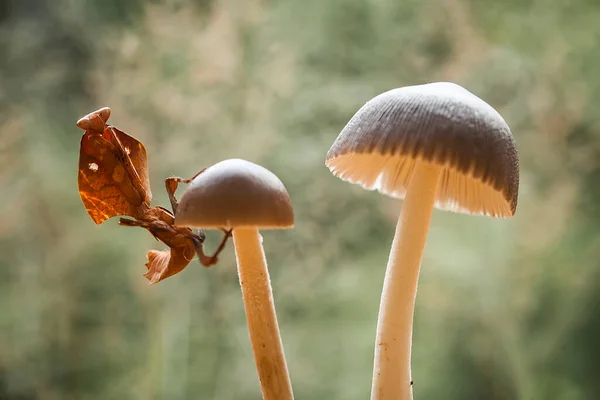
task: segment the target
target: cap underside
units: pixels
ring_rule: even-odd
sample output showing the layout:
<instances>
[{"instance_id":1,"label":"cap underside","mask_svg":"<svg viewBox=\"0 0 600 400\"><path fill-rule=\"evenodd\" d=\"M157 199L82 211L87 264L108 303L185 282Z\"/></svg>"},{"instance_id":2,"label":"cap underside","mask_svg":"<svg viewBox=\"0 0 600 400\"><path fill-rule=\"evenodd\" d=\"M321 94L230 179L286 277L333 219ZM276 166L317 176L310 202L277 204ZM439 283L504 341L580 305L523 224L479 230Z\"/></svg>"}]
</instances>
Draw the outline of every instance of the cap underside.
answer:
<instances>
[{"instance_id":1,"label":"cap underside","mask_svg":"<svg viewBox=\"0 0 600 400\"><path fill-rule=\"evenodd\" d=\"M327 160L327 165L333 174L346 181L357 184L368 190L376 190L392 197L403 199L405 195L416 161L434 163L422 160L418 160L410 156L386 155L367 153L349 153ZM443 169L437 190L435 206L438 209L475 215L484 215L501 218L509 217L514 214L512 203L503 193L469 173L463 173L449 166L440 164L439 167Z\"/></svg>"}]
</instances>

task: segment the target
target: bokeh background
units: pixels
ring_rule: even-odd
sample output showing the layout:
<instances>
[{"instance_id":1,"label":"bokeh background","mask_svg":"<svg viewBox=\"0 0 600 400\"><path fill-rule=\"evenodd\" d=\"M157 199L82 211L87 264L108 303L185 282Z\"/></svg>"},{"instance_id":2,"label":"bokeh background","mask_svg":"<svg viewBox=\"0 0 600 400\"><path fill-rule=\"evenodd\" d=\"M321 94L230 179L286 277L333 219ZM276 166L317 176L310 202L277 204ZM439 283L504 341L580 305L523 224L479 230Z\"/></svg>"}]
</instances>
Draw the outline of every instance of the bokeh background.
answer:
<instances>
[{"instance_id":1,"label":"bokeh background","mask_svg":"<svg viewBox=\"0 0 600 400\"><path fill-rule=\"evenodd\" d=\"M0 400L158 399L256 399L260 397L231 243L217 266L206 270L195 261L182 273L150 287L143 277L147 249L163 247L142 229L118 227L116 219L97 226L88 218L77 192L77 161L81 131L74 125L78 118L104 105L113 108L111 122L146 144L155 204L168 205L162 179L172 175L187 177L221 159L239 157L267 166L285 182L295 205L297 224L294 230L264 233L279 321L297 399L365 399L369 397L376 320L385 266L401 202L335 179L323 164L329 145L356 110L370 98L393 87L443 80L460 83L499 109L513 130L520 153L521 179L518 211L513 219L499 220L435 211L423 264L417 302L413 356L415 399L575 400L600 399L600 3L596 0L551 1L399 0L150 0L1 0L0 15ZM219 237L211 233L207 247L213 250Z\"/></svg>"}]
</instances>

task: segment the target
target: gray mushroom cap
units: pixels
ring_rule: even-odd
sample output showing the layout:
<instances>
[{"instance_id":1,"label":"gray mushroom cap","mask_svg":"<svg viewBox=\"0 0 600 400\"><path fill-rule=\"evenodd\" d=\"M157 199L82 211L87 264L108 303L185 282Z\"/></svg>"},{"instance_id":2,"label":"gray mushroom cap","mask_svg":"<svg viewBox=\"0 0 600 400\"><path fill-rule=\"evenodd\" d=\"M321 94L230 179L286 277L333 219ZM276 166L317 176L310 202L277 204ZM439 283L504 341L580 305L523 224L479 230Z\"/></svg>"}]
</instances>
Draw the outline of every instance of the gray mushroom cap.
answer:
<instances>
[{"instance_id":1,"label":"gray mushroom cap","mask_svg":"<svg viewBox=\"0 0 600 400\"><path fill-rule=\"evenodd\" d=\"M358 184L366 189L375 190L396 198L404 198L412 172L417 161L433 164L443 169L437 192L435 208L471 214L481 214L496 217L511 217L516 211L519 181L519 166L517 149L510 129L500 114L484 101L459 85L445 82L434 83L397 88L376 96L359 109L343 129L327 153L326 164L333 174L346 181Z\"/></svg>"},{"instance_id":2,"label":"gray mushroom cap","mask_svg":"<svg viewBox=\"0 0 600 400\"><path fill-rule=\"evenodd\" d=\"M229 159L210 166L193 180L185 191L177 208L175 219L175 225L203 228L230 228L241 227L272 228L291 228L294 224L294 215L290 198L283 184L277 176L267 169L251 162L239 159Z\"/></svg>"}]
</instances>

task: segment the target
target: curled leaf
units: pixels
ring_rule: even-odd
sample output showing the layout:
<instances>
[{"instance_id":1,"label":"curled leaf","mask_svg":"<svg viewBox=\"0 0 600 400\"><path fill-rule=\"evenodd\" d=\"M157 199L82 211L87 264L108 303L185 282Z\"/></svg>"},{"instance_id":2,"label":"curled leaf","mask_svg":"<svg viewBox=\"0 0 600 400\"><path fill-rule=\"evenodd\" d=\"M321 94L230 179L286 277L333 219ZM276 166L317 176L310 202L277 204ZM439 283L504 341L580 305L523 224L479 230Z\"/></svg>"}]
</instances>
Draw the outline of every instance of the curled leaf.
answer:
<instances>
[{"instance_id":1,"label":"curled leaf","mask_svg":"<svg viewBox=\"0 0 600 400\"><path fill-rule=\"evenodd\" d=\"M169 250L159 251L155 250L151 250L147 253L148 261L146 264L147 272L143 275L149 280L149 284L154 284L180 272L188 265L195 255L195 249L187 247L189 248L178 249L176 248Z\"/></svg>"}]
</instances>

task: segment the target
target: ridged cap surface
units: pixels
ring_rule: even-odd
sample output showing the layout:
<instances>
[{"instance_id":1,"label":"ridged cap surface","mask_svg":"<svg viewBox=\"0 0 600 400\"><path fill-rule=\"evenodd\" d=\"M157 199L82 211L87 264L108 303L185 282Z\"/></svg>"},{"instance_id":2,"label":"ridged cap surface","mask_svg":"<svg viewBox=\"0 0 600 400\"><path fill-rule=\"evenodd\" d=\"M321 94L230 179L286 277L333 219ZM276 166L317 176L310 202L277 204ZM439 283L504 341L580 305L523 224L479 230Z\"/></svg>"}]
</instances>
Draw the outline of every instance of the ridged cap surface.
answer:
<instances>
[{"instance_id":1,"label":"ridged cap surface","mask_svg":"<svg viewBox=\"0 0 600 400\"><path fill-rule=\"evenodd\" d=\"M518 155L513 136L507 124L497 111L481 99L460 86L452 83L441 82L394 89L379 95L367 102L351 119L338 136L326 156L326 164L333 174L346 181L358 184L369 190L377 190L393 197L404 198L416 160L424 161L443 168L435 205L439 209L498 217L509 217L515 214L517 204L519 180L519 168Z\"/></svg>"},{"instance_id":2,"label":"ridged cap surface","mask_svg":"<svg viewBox=\"0 0 600 400\"><path fill-rule=\"evenodd\" d=\"M230 159L215 164L208 168L194 179L184 193L177 209L175 220L175 225L203 228L229 228L242 227L275 228L291 228L294 224L294 215L290 198L284 185L276 175L262 166L240 159Z\"/></svg>"}]
</instances>

